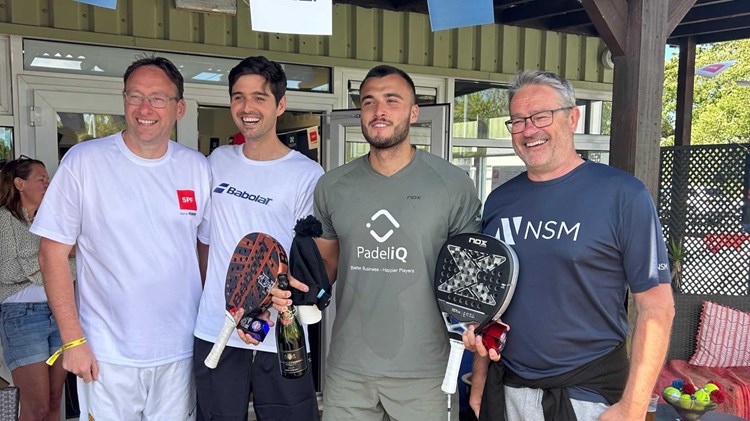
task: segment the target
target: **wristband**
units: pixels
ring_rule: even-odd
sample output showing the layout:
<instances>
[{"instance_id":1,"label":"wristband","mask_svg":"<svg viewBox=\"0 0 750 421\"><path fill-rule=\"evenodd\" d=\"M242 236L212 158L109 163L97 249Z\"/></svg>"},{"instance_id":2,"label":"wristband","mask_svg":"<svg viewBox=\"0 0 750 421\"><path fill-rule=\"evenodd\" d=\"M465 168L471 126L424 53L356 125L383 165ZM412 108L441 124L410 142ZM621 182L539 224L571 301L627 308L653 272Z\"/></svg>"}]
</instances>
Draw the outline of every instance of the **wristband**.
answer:
<instances>
[{"instance_id":1,"label":"wristband","mask_svg":"<svg viewBox=\"0 0 750 421\"><path fill-rule=\"evenodd\" d=\"M52 366L61 354L66 350L86 343L85 337L69 342L63 345L48 358L46 362L49 366Z\"/></svg>"}]
</instances>

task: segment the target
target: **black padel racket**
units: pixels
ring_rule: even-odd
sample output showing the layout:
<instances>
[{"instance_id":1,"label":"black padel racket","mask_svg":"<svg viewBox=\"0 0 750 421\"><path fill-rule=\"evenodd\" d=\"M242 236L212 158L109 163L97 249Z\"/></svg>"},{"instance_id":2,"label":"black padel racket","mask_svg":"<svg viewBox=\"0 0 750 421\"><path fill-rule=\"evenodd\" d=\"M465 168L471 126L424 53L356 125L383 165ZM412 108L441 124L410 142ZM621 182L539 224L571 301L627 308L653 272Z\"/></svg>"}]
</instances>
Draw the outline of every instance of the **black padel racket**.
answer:
<instances>
[{"instance_id":1,"label":"black padel racket","mask_svg":"<svg viewBox=\"0 0 750 421\"><path fill-rule=\"evenodd\" d=\"M435 272L434 287L435 295L450 338L451 350L442 389L447 394L455 393L460 365L464 349L462 338L462 333L467 330L469 323L479 323L475 331L478 335L498 320L507 307L513 295L518 277L518 260L514 251L502 241L483 234L460 234L448 239L442 247L439 254Z\"/></svg>"},{"instance_id":2,"label":"black padel racket","mask_svg":"<svg viewBox=\"0 0 750 421\"><path fill-rule=\"evenodd\" d=\"M209 354L204 361L205 365L210 368L215 368L228 341L236 326L233 315L237 311L242 307L245 312L243 317L255 317L263 313L271 304L271 298L270 291L276 283L279 275L285 275L288 270L287 256L282 246L272 236L262 233L250 233L239 241L231 258L226 277L225 286L225 297L226 301L225 322L221 332Z\"/></svg>"}]
</instances>

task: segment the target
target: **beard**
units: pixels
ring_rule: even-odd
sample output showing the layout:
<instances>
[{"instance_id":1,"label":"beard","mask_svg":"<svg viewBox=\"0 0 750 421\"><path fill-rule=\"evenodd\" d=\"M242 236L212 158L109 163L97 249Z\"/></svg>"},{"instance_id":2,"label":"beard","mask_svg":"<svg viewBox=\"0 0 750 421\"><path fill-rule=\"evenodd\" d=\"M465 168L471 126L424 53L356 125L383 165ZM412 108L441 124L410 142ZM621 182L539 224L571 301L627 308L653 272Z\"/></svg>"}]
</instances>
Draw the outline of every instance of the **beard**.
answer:
<instances>
[{"instance_id":1,"label":"beard","mask_svg":"<svg viewBox=\"0 0 750 421\"><path fill-rule=\"evenodd\" d=\"M394 132L390 137L380 136L371 136L368 131L368 126L363 123L361 125L362 131L365 138L372 148L381 149L387 149L401 144L408 136L410 127L408 119L400 123L394 125Z\"/></svg>"}]
</instances>

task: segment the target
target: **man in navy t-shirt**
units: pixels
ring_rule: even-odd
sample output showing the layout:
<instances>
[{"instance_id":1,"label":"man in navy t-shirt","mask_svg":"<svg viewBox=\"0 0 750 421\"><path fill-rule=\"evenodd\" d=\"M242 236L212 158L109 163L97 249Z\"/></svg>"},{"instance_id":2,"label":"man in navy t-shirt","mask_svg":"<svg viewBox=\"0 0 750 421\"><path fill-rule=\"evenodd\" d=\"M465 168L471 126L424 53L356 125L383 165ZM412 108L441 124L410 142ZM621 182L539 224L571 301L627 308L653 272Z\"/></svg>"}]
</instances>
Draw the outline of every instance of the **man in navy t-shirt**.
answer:
<instances>
[{"instance_id":1,"label":"man in navy t-shirt","mask_svg":"<svg viewBox=\"0 0 750 421\"><path fill-rule=\"evenodd\" d=\"M538 71L521 72L510 89L510 119L506 124L512 136L514 150L524 162L528 170L494 190L485 202L482 231L511 245L518 255L520 275L514 297L502 319L512 327L502 357L494 350L487 351L471 330L465 336L466 347L475 351L470 404L481 420L627 420L644 419L650 396L666 354L674 310L666 249L655 207L648 191L638 179L615 168L582 160L576 152L573 137L580 116L571 83L551 73ZM630 362L624 345L628 331L626 301L628 289L632 292L638 314L634 331Z\"/></svg>"}]
</instances>

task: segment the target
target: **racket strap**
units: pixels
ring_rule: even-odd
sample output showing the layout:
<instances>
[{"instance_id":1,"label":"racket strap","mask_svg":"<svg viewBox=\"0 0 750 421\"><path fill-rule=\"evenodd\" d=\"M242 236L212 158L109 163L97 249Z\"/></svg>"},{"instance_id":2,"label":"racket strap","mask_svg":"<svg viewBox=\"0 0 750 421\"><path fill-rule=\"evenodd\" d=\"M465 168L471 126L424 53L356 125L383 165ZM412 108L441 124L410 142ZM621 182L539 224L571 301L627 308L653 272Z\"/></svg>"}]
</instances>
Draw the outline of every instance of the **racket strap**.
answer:
<instances>
[{"instance_id":1,"label":"racket strap","mask_svg":"<svg viewBox=\"0 0 750 421\"><path fill-rule=\"evenodd\" d=\"M47 365L52 366L62 353L66 350L86 343L86 338L84 337L79 339L69 342L63 345L50 356L46 361Z\"/></svg>"}]
</instances>

